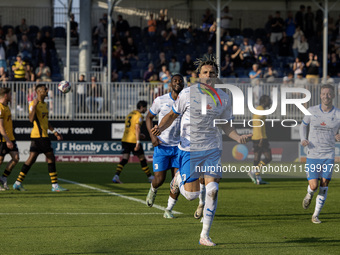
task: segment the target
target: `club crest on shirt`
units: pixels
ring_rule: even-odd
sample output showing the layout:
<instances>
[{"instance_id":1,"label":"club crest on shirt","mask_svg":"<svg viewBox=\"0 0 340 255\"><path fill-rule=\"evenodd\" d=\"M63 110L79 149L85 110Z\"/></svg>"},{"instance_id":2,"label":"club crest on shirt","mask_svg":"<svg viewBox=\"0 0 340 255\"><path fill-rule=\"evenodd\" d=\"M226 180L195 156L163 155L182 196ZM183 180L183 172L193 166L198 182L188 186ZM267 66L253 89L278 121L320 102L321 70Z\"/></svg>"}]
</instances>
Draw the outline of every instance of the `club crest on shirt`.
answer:
<instances>
[{"instance_id":1,"label":"club crest on shirt","mask_svg":"<svg viewBox=\"0 0 340 255\"><path fill-rule=\"evenodd\" d=\"M322 126L326 126L326 124L327 123L323 122L319 124Z\"/></svg>"}]
</instances>

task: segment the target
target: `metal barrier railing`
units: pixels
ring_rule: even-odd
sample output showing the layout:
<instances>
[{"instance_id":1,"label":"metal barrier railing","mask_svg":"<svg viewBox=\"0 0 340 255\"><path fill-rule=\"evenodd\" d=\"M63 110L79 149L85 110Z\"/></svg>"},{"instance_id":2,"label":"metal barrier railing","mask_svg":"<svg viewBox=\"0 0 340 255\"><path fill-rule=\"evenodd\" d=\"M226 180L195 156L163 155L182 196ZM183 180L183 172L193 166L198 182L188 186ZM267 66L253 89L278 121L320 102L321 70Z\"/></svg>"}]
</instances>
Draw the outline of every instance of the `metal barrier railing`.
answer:
<instances>
[{"instance_id":1,"label":"metal barrier railing","mask_svg":"<svg viewBox=\"0 0 340 255\"><path fill-rule=\"evenodd\" d=\"M110 83L112 84L96 82L94 85L89 82L81 83L71 82L72 90L67 94L63 94L57 89L58 83L52 82L45 83L49 89L47 101L49 108L49 120L105 120L122 121L128 113L135 109L138 101L143 100L148 101L148 107L150 107L154 99L165 92L162 83ZM252 114L248 109L247 101L248 103L247 89L253 88L253 102L255 108L258 104L258 100L261 95L273 96L273 88L278 88L278 98L279 98L277 110L267 118L283 119L294 119L300 121L303 117L303 113L294 105L287 105L287 114L281 117L280 100L280 94L283 83L259 83L257 86L250 83L231 82L225 79L224 82L238 86L243 91L245 98L244 106L245 111L245 115L239 116L234 116L238 119L252 119ZM28 120L28 105L36 96L34 89L36 84L32 82L8 82L2 86L12 87L12 101L11 106L13 120ZM307 85L304 87L311 92L311 100L304 106L307 107L320 103L320 85ZM339 87L335 85L335 90L336 96L333 103L337 107L339 107ZM292 99L302 97L293 94L288 96Z\"/></svg>"}]
</instances>

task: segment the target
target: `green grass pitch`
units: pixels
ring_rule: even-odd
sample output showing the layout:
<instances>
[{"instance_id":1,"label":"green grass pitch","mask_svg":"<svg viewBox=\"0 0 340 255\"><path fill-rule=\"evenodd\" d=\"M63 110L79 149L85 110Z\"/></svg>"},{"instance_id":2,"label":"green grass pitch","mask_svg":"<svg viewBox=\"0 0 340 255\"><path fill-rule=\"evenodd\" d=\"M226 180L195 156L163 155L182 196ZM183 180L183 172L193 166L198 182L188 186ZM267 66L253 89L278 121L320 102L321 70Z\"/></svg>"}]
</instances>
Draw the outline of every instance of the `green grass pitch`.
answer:
<instances>
[{"instance_id":1,"label":"green grass pitch","mask_svg":"<svg viewBox=\"0 0 340 255\"><path fill-rule=\"evenodd\" d=\"M340 180L335 178L331 181L327 200L319 218L324 222L318 225L310 222L314 208L315 197L309 210L302 209L302 200L306 193L307 181L303 179L269 179L270 185L258 186L251 183L249 179L223 179L220 186L218 205L217 211L210 235L213 241L217 243L217 247L203 247L198 245L201 223L193 217L198 201L188 202L181 195L174 209L183 214L178 214L176 219L164 219L162 210L148 207L143 203L126 199L130 197L144 201L150 185L138 164L127 164L121 176L124 185L111 184L116 164L94 163L89 164L63 163L57 164L59 178L83 184L83 186L59 180L62 186L68 188L68 192L52 193L46 163L36 163L29 172L23 184L27 192L12 191L12 186L22 164L16 167L9 179L11 190L0 193L1 241L0 254L130 254L310 254L337 254L340 249L340 213L339 208ZM155 204L166 207L168 197L170 175L167 182L159 189ZM123 197L114 194L128 196Z\"/></svg>"}]
</instances>

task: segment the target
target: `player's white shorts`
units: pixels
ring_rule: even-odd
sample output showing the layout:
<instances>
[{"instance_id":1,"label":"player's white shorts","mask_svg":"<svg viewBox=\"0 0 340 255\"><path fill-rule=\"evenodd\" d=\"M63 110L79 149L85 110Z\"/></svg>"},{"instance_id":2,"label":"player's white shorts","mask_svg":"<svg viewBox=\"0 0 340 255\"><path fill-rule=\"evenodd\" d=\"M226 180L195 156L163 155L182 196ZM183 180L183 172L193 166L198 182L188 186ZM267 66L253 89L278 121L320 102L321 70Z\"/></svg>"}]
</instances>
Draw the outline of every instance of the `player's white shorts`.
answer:
<instances>
[{"instance_id":1,"label":"player's white shorts","mask_svg":"<svg viewBox=\"0 0 340 255\"><path fill-rule=\"evenodd\" d=\"M207 176L215 178L222 178L222 172L220 160L223 151L217 148L213 149L204 151L196 151L190 152L179 150L179 171L181 175L182 181L183 184L195 181L200 177Z\"/></svg>"},{"instance_id":2,"label":"player's white shorts","mask_svg":"<svg viewBox=\"0 0 340 255\"><path fill-rule=\"evenodd\" d=\"M307 174L307 180L317 179L322 178L329 180L331 180L334 164L334 159L311 159L307 158L305 166L306 176Z\"/></svg>"}]
</instances>

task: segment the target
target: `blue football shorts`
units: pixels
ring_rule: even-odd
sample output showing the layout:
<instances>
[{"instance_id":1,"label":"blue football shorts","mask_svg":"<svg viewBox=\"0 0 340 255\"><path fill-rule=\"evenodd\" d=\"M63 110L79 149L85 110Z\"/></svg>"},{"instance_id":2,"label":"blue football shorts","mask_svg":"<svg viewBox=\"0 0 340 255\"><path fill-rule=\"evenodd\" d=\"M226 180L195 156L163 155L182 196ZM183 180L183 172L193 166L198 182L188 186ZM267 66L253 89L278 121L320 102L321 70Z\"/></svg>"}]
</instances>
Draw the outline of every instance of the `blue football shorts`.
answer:
<instances>
[{"instance_id":1,"label":"blue football shorts","mask_svg":"<svg viewBox=\"0 0 340 255\"><path fill-rule=\"evenodd\" d=\"M178 152L179 150L177 146L165 146L159 145L154 148L153 163L153 172L156 172L165 171L172 168L179 168L178 157Z\"/></svg>"},{"instance_id":2,"label":"blue football shorts","mask_svg":"<svg viewBox=\"0 0 340 255\"><path fill-rule=\"evenodd\" d=\"M318 179L320 178L324 178L328 180L331 180L332 175L333 171L332 172L334 165L334 159L311 159L307 158L305 166L306 176L307 174L307 180Z\"/></svg>"}]
</instances>

